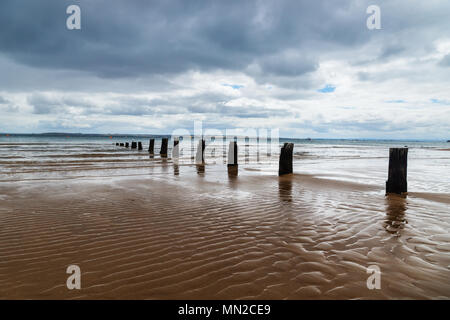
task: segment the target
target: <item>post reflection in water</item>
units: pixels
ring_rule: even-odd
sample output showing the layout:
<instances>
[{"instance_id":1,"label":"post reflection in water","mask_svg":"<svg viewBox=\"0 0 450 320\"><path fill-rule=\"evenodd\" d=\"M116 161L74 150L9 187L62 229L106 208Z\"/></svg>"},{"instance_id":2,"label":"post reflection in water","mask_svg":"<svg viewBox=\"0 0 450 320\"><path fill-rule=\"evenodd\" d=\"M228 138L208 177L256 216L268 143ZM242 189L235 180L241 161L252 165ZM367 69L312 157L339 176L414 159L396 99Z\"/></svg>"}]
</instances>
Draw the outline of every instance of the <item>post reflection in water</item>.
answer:
<instances>
[{"instance_id":1,"label":"post reflection in water","mask_svg":"<svg viewBox=\"0 0 450 320\"><path fill-rule=\"evenodd\" d=\"M282 177L279 177L279 194L280 200L287 202L292 202L292 180L290 176L286 176Z\"/></svg>"},{"instance_id":2,"label":"post reflection in water","mask_svg":"<svg viewBox=\"0 0 450 320\"><path fill-rule=\"evenodd\" d=\"M405 217L405 215L407 208L407 200L406 196L403 196L390 194L386 196L386 218L383 225L387 232L400 236L400 232L404 227L408 223Z\"/></svg>"},{"instance_id":3,"label":"post reflection in water","mask_svg":"<svg viewBox=\"0 0 450 320\"><path fill-rule=\"evenodd\" d=\"M196 165L197 174L201 176L204 176L205 172L205 165L203 164L199 164L201 165Z\"/></svg>"},{"instance_id":4,"label":"post reflection in water","mask_svg":"<svg viewBox=\"0 0 450 320\"><path fill-rule=\"evenodd\" d=\"M239 184L237 183L239 182L238 177L238 172L237 168L236 168L230 167L232 168L228 168L228 186L233 189L237 189Z\"/></svg>"},{"instance_id":5,"label":"post reflection in water","mask_svg":"<svg viewBox=\"0 0 450 320\"><path fill-rule=\"evenodd\" d=\"M227 166L228 177L231 179L235 179L238 175L238 166L236 165L231 165Z\"/></svg>"},{"instance_id":6,"label":"post reflection in water","mask_svg":"<svg viewBox=\"0 0 450 320\"><path fill-rule=\"evenodd\" d=\"M174 175L177 176L179 175L179 165L176 163L174 163L173 166L174 171Z\"/></svg>"},{"instance_id":7,"label":"post reflection in water","mask_svg":"<svg viewBox=\"0 0 450 320\"><path fill-rule=\"evenodd\" d=\"M162 172L167 172L168 170L167 162L168 164L168 162L166 157L161 157L162 168Z\"/></svg>"}]
</instances>

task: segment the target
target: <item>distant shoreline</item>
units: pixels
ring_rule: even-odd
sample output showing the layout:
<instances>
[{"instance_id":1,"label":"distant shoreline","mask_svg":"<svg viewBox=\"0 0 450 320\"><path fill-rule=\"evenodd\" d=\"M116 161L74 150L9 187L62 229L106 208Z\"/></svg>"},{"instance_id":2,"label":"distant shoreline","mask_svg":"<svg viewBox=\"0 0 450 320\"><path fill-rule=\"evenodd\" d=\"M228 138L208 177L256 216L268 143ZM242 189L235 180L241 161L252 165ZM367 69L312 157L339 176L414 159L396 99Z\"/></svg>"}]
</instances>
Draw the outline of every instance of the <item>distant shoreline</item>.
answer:
<instances>
[{"instance_id":1,"label":"distant shoreline","mask_svg":"<svg viewBox=\"0 0 450 320\"><path fill-rule=\"evenodd\" d=\"M75 137L108 137L119 138L123 137L160 138L171 137L171 134L131 134L127 133L121 134L117 133L105 134L89 133L51 132L46 133L0 133L0 137L6 136L13 137L35 136L46 137L68 137L66 136ZM292 139L296 140L313 141L327 141L325 140L334 141L380 141L393 142L397 141L410 142L450 142L447 138L437 139L397 139L375 138L313 138L305 137L301 138L289 137L280 137L279 139L283 140ZM250 137L254 139L256 137Z\"/></svg>"}]
</instances>

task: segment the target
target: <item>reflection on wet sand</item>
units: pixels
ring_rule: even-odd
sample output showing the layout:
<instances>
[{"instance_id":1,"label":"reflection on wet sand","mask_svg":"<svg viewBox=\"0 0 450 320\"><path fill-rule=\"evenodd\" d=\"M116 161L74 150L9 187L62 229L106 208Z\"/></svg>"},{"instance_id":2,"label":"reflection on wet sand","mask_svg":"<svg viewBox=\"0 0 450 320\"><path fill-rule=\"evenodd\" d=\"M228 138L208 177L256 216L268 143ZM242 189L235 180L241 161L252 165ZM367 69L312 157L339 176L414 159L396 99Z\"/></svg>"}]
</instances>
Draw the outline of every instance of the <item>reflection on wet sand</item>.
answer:
<instances>
[{"instance_id":1,"label":"reflection on wet sand","mask_svg":"<svg viewBox=\"0 0 450 320\"><path fill-rule=\"evenodd\" d=\"M407 210L407 195L398 195L390 194L386 196L386 218L384 222L384 227L387 232L400 236L400 232L404 227L408 223L405 217L405 214Z\"/></svg>"},{"instance_id":2,"label":"reflection on wet sand","mask_svg":"<svg viewBox=\"0 0 450 320\"><path fill-rule=\"evenodd\" d=\"M237 165L230 165L226 167L228 168L227 169L228 175L230 178L238 176L238 172L239 170Z\"/></svg>"},{"instance_id":3,"label":"reflection on wet sand","mask_svg":"<svg viewBox=\"0 0 450 320\"><path fill-rule=\"evenodd\" d=\"M0 240L0 292L0 298L82 299L398 299L450 298L450 213L448 209L449 197L445 183L432 184L428 193L410 193L408 197L384 196L384 176L379 186L303 173L304 164L294 169L295 174L277 177L278 158L274 159L275 166L244 164L244 154L240 159L239 175L227 175L227 166L208 163L208 175L203 164L195 167L188 158L176 163L170 158L160 158L150 161L146 155L121 150L103 159L97 159L99 145L95 147L91 159L67 159L62 151L51 158L24 160L0 158ZM65 268L71 264L79 264L82 272L82 291L67 290ZM378 265L382 273L382 290L367 290L367 266ZM2 157L21 156L23 152L6 149ZM89 154L89 149L81 146L72 156ZM367 173L367 159L355 161ZM349 171L358 173L351 162ZM435 186L443 186L437 195ZM340 157L335 163L345 163ZM322 165L328 169L330 161Z\"/></svg>"},{"instance_id":4,"label":"reflection on wet sand","mask_svg":"<svg viewBox=\"0 0 450 320\"><path fill-rule=\"evenodd\" d=\"M290 175L284 175L286 176L279 177L278 183L278 187L280 200L287 202L292 202L292 176Z\"/></svg>"},{"instance_id":5,"label":"reflection on wet sand","mask_svg":"<svg viewBox=\"0 0 450 320\"><path fill-rule=\"evenodd\" d=\"M201 176L204 176L205 172L205 165L203 164L197 164L196 167L197 174Z\"/></svg>"},{"instance_id":6,"label":"reflection on wet sand","mask_svg":"<svg viewBox=\"0 0 450 320\"><path fill-rule=\"evenodd\" d=\"M179 165L176 163L174 163L173 166L174 171L174 175L177 176L179 175Z\"/></svg>"},{"instance_id":7,"label":"reflection on wet sand","mask_svg":"<svg viewBox=\"0 0 450 320\"><path fill-rule=\"evenodd\" d=\"M168 161L167 157L161 157L162 171L162 172L167 173L168 171Z\"/></svg>"}]
</instances>

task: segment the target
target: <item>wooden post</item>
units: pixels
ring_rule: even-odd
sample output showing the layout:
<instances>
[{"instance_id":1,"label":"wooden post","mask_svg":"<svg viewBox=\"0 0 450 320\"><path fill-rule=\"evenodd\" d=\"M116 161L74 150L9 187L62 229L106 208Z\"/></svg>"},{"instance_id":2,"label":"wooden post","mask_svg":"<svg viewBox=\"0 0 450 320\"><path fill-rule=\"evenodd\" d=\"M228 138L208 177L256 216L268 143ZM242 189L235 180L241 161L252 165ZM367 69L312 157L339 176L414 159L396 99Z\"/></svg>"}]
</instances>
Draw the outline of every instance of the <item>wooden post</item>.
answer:
<instances>
[{"instance_id":1,"label":"wooden post","mask_svg":"<svg viewBox=\"0 0 450 320\"><path fill-rule=\"evenodd\" d=\"M123 147L125 146L124 143L120 143L120 146Z\"/></svg>"},{"instance_id":2,"label":"wooden post","mask_svg":"<svg viewBox=\"0 0 450 320\"><path fill-rule=\"evenodd\" d=\"M284 145L281 149L280 157L279 162L279 176L287 174L291 174L293 171L293 163L292 165L293 159L293 152L294 144L292 143L284 143Z\"/></svg>"},{"instance_id":3,"label":"wooden post","mask_svg":"<svg viewBox=\"0 0 450 320\"><path fill-rule=\"evenodd\" d=\"M237 166L238 164L238 151L237 142L233 141L229 143L228 158L228 166Z\"/></svg>"},{"instance_id":4,"label":"wooden post","mask_svg":"<svg viewBox=\"0 0 450 320\"><path fill-rule=\"evenodd\" d=\"M125 144L126 149L127 148L129 148L129 143L127 141Z\"/></svg>"},{"instance_id":5,"label":"wooden post","mask_svg":"<svg viewBox=\"0 0 450 320\"><path fill-rule=\"evenodd\" d=\"M204 162L204 156L205 144L205 140L201 139L198 144L196 156L196 163L199 164L203 164Z\"/></svg>"},{"instance_id":6,"label":"wooden post","mask_svg":"<svg viewBox=\"0 0 450 320\"><path fill-rule=\"evenodd\" d=\"M399 194L407 192L407 162L408 148L389 148L389 164L388 179L386 182L386 194L390 193L394 193Z\"/></svg>"},{"instance_id":7,"label":"wooden post","mask_svg":"<svg viewBox=\"0 0 450 320\"><path fill-rule=\"evenodd\" d=\"M137 147L137 143L133 141L131 144L131 148L134 149L138 148Z\"/></svg>"},{"instance_id":8,"label":"wooden post","mask_svg":"<svg viewBox=\"0 0 450 320\"><path fill-rule=\"evenodd\" d=\"M237 175L238 173L238 149L237 142L232 140L229 144L228 157L228 162L227 167L229 176L230 175Z\"/></svg>"},{"instance_id":9,"label":"wooden post","mask_svg":"<svg viewBox=\"0 0 450 320\"><path fill-rule=\"evenodd\" d=\"M176 158L175 159L179 158L179 140L178 138L174 138L173 143L173 144L172 158Z\"/></svg>"},{"instance_id":10,"label":"wooden post","mask_svg":"<svg viewBox=\"0 0 450 320\"><path fill-rule=\"evenodd\" d=\"M143 150L142 144L143 143L139 141L138 144L138 150Z\"/></svg>"},{"instance_id":11,"label":"wooden post","mask_svg":"<svg viewBox=\"0 0 450 320\"><path fill-rule=\"evenodd\" d=\"M149 148L148 150L150 154L154 154L154 143L155 139L150 139L149 142Z\"/></svg>"},{"instance_id":12,"label":"wooden post","mask_svg":"<svg viewBox=\"0 0 450 320\"><path fill-rule=\"evenodd\" d=\"M116 143L116 146L119 146L119 143Z\"/></svg>"},{"instance_id":13,"label":"wooden post","mask_svg":"<svg viewBox=\"0 0 450 320\"><path fill-rule=\"evenodd\" d=\"M160 154L163 157L167 157L168 143L168 138L162 138Z\"/></svg>"}]
</instances>

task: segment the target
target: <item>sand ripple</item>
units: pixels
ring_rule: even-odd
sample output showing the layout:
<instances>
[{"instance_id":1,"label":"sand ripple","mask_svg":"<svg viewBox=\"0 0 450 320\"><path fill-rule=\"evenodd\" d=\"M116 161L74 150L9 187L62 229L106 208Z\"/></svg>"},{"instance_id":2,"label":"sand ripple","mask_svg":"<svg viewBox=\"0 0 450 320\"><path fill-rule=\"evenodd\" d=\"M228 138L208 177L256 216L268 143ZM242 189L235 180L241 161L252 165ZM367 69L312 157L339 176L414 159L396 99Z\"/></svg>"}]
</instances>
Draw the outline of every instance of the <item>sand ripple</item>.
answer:
<instances>
[{"instance_id":1,"label":"sand ripple","mask_svg":"<svg viewBox=\"0 0 450 320\"><path fill-rule=\"evenodd\" d=\"M56 163L50 161L23 167L9 159L2 159L4 168L21 172L3 172L0 187L0 298L79 299L119 298L127 299L307 299L450 298L450 213L445 192L434 197L418 193L407 198L385 197L382 187L319 178L300 174L279 178L263 171L241 170L239 177L228 177L224 164L208 165L200 171L193 165L181 164L175 168L172 160L149 159L147 155L137 155L146 158L121 161L122 155L109 165L99 159L75 163L62 158ZM82 273L82 290L69 291L66 287L66 267L72 264L80 265ZM382 290L367 290L367 268L372 264L381 268ZM82 169L69 169L74 165Z\"/></svg>"}]
</instances>

